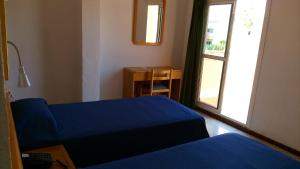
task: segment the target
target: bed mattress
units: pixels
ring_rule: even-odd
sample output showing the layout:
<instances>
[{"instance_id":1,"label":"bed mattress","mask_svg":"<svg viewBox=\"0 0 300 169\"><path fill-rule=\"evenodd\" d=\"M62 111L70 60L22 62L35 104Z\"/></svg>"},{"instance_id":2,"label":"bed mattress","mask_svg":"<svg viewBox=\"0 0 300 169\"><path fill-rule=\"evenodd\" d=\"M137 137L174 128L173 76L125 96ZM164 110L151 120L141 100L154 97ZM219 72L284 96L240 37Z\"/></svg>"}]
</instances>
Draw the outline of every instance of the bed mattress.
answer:
<instances>
[{"instance_id":1,"label":"bed mattress","mask_svg":"<svg viewBox=\"0 0 300 169\"><path fill-rule=\"evenodd\" d=\"M153 97L143 97L127 99L113 100L81 103L50 105L49 107L55 118L59 126L59 136L61 141L64 145L71 157L77 167L84 167L120 159L173 146L204 138L209 137L205 124L204 118L194 111L180 104L165 97L157 96Z\"/></svg>"},{"instance_id":2,"label":"bed mattress","mask_svg":"<svg viewBox=\"0 0 300 169\"><path fill-rule=\"evenodd\" d=\"M285 155L248 138L235 134L226 134L222 135L197 141L158 151L141 155L126 159L86 168L87 169L300 169L300 163Z\"/></svg>"}]
</instances>

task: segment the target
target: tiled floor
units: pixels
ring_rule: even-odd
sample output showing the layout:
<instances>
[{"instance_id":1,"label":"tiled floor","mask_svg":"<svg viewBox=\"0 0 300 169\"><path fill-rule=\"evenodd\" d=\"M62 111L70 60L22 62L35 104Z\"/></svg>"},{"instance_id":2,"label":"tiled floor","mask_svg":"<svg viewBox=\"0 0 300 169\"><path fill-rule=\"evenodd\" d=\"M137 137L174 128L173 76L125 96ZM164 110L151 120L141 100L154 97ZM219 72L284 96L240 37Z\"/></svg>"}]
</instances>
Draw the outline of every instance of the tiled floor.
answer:
<instances>
[{"instance_id":1,"label":"tiled floor","mask_svg":"<svg viewBox=\"0 0 300 169\"><path fill-rule=\"evenodd\" d=\"M233 127L215 119L208 116L204 114L202 114L206 121L206 126L210 136L212 137L218 135L226 133L237 133L245 136L250 137L270 147L286 154L290 156L295 159L299 160L300 162L300 157L298 156L296 156L278 147L268 143L262 140L256 138L248 134Z\"/></svg>"}]
</instances>

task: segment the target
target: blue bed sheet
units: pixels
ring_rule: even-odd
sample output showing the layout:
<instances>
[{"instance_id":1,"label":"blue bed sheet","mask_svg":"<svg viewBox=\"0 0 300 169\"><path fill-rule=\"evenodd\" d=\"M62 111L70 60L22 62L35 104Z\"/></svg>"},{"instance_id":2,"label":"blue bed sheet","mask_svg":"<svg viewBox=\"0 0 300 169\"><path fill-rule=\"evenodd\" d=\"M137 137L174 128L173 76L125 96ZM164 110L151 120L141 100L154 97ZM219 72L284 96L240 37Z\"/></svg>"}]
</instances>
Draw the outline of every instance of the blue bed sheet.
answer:
<instances>
[{"instance_id":1,"label":"blue bed sheet","mask_svg":"<svg viewBox=\"0 0 300 169\"><path fill-rule=\"evenodd\" d=\"M248 138L235 134L226 134L181 145L155 152L133 157L126 159L86 168L87 169L300 169L300 163L283 154L269 148Z\"/></svg>"},{"instance_id":2,"label":"blue bed sheet","mask_svg":"<svg viewBox=\"0 0 300 169\"><path fill-rule=\"evenodd\" d=\"M205 124L204 118L192 110L165 97L158 96L156 97L143 97L128 99L113 100L70 104L50 105L49 107L52 112L59 126L59 134L61 141L65 146L71 157L77 167L83 167L106 162L165 148L195 140L209 137Z\"/></svg>"}]
</instances>

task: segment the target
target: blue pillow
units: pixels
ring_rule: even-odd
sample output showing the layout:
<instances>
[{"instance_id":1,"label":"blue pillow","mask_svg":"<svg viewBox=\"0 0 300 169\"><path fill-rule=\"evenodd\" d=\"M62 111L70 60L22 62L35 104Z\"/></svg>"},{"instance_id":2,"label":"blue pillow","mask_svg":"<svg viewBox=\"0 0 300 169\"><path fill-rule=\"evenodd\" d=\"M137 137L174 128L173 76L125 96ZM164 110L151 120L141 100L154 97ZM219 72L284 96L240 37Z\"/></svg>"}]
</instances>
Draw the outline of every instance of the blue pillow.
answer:
<instances>
[{"instance_id":1,"label":"blue pillow","mask_svg":"<svg viewBox=\"0 0 300 169\"><path fill-rule=\"evenodd\" d=\"M16 128L19 143L21 150L31 149L34 148L48 146L54 144L58 141L58 127L56 121L53 116L51 111L49 110L47 102L43 99L37 98L33 98L31 99L24 99L16 101L11 103L12 110Z\"/></svg>"}]
</instances>

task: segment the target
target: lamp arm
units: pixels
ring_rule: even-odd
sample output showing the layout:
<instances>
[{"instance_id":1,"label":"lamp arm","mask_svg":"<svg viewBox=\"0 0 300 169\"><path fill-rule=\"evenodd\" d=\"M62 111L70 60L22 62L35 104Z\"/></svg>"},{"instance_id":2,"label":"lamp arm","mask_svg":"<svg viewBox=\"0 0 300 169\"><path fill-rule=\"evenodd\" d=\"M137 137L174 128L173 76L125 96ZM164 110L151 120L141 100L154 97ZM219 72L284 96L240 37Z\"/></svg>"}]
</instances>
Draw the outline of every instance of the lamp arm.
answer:
<instances>
[{"instance_id":1,"label":"lamp arm","mask_svg":"<svg viewBox=\"0 0 300 169\"><path fill-rule=\"evenodd\" d=\"M12 42L11 41L7 41L7 44L11 45L16 51L17 53L19 64L19 74L18 87L24 88L25 87L30 87L31 85L26 73L23 65L22 62L19 50L17 46Z\"/></svg>"},{"instance_id":2,"label":"lamp arm","mask_svg":"<svg viewBox=\"0 0 300 169\"><path fill-rule=\"evenodd\" d=\"M16 50L18 58L19 66L22 67L23 65L21 59L19 50L17 46L12 42L11 41L7 41L7 43L14 47L15 51Z\"/></svg>"}]
</instances>

